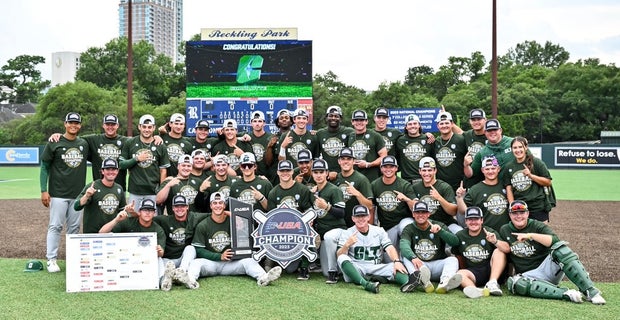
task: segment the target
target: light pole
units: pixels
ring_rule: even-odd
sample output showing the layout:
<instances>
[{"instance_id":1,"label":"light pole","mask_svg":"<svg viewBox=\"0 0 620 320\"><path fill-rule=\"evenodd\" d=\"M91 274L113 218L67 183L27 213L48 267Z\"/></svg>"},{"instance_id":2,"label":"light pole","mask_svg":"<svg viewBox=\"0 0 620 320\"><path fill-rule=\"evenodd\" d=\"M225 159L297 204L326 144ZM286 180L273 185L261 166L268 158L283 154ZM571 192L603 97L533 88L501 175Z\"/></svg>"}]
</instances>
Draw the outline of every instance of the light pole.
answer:
<instances>
[{"instance_id":1,"label":"light pole","mask_svg":"<svg viewBox=\"0 0 620 320\"><path fill-rule=\"evenodd\" d=\"M493 0L492 17L492 58L491 62L492 74L491 86L492 112L492 118L497 119L498 112L497 81L498 66L497 63L497 38L496 7L496 0Z\"/></svg>"},{"instance_id":2,"label":"light pole","mask_svg":"<svg viewBox=\"0 0 620 320\"><path fill-rule=\"evenodd\" d=\"M127 66L128 70L127 79L127 111L128 115L127 136L133 136L133 112L132 108L133 102L133 88L132 84L133 78L133 60L132 37L132 0L128 0L128 21L127 26L128 34L127 57Z\"/></svg>"}]
</instances>

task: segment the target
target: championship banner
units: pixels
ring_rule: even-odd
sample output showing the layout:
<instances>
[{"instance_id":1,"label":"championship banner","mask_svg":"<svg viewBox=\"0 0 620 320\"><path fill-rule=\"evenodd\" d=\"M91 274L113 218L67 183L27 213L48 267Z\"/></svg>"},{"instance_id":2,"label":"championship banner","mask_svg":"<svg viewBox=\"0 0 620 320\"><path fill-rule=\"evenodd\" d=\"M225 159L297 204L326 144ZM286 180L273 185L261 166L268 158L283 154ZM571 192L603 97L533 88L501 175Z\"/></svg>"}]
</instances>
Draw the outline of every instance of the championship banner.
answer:
<instances>
[{"instance_id":1,"label":"championship banner","mask_svg":"<svg viewBox=\"0 0 620 320\"><path fill-rule=\"evenodd\" d=\"M312 208L302 213L296 209L290 208L285 202L281 206L266 213L259 210L253 211L253 218L260 224L252 234L254 241L254 247L260 250L253 254L253 258L258 261L265 256L272 260L278 262L284 269L292 262L304 256L310 261L316 260L317 256L316 250L309 250L312 248L316 249L315 240L317 234L310 224L318 215Z\"/></svg>"},{"instance_id":2,"label":"championship banner","mask_svg":"<svg viewBox=\"0 0 620 320\"><path fill-rule=\"evenodd\" d=\"M139 233L74 234L66 234L66 292L120 291L125 290L157 290L159 286L158 268L159 262L157 255L157 235L153 232L142 232Z\"/></svg>"},{"instance_id":3,"label":"championship banner","mask_svg":"<svg viewBox=\"0 0 620 320\"><path fill-rule=\"evenodd\" d=\"M229 201L231 234L231 250L233 254L232 260L235 260L247 258L251 257L252 253L252 246L251 235L253 231L254 222L252 218L253 205L229 197Z\"/></svg>"}]
</instances>

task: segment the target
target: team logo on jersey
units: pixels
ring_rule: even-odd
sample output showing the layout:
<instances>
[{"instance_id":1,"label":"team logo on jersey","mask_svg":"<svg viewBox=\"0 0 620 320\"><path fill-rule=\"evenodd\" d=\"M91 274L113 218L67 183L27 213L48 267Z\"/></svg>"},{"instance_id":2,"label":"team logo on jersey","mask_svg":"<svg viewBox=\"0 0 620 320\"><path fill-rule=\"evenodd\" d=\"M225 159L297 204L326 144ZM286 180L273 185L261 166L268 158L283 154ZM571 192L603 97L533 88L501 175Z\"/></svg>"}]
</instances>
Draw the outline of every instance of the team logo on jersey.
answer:
<instances>
[{"instance_id":1,"label":"team logo on jersey","mask_svg":"<svg viewBox=\"0 0 620 320\"><path fill-rule=\"evenodd\" d=\"M256 199L255 199L253 194L253 190L248 188L249 189L245 189L240 192L239 191L239 195L236 199L244 203L252 205L256 204Z\"/></svg>"},{"instance_id":2,"label":"team logo on jersey","mask_svg":"<svg viewBox=\"0 0 620 320\"><path fill-rule=\"evenodd\" d=\"M342 192L344 201L346 203L352 196L353 195L346 191L350 184L350 186L354 186L355 182L347 182L345 181L338 186Z\"/></svg>"},{"instance_id":3,"label":"team logo on jersey","mask_svg":"<svg viewBox=\"0 0 620 320\"><path fill-rule=\"evenodd\" d=\"M422 144L415 142L408 145L403 149L403 153L407 159L411 161L418 162L422 157L426 156L426 150L423 146Z\"/></svg>"},{"instance_id":4,"label":"team logo on jersey","mask_svg":"<svg viewBox=\"0 0 620 320\"><path fill-rule=\"evenodd\" d=\"M306 256L310 262L316 260L317 256L316 252L310 251L310 248L316 248L315 241L317 234L310 224L317 216L314 210L310 209L303 213L283 203L277 208L265 213L259 210L253 211L253 219L259 223L257 228L252 234L254 241L254 247L260 250L252 255L256 261L259 261L265 256L272 260L278 262L284 269L292 262L304 256Z\"/></svg>"},{"instance_id":5,"label":"team logo on jersey","mask_svg":"<svg viewBox=\"0 0 620 320\"><path fill-rule=\"evenodd\" d=\"M493 193L487 197L487 201L483 202L483 206L485 207L487 211L493 215L501 215L505 213L508 206L508 202L504 194L497 193Z\"/></svg>"},{"instance_id":6,"label":"team logo on jersey","mask_svg":"<svg viewBox=\"0 0 620 320\"><path fill-rule=\"evenodd\" d=\"M185 154L184 150L183 149L183 144L179 145L180 144L168 144L167 146L167 150L169 158L172 162L178 162L179 157Z\"/></svg>"},{"instance_id":7,"label":"team logo on jersey","mask_svg":"<svg viewBox=\"0 0 620 320\"><path fill-rule=\"evenodd\" d=\"M186 236L185 232L185 228L181 227L180 227L170 231L169 235L170 239L175 243L181 245L185 244Z\"/></svg>"},{"instance_id":8,"label":"team logo on jersey","mask_svg":"<svg viewBox=\"0 0 620 320\"><path fill-rule=\"evenodd\" d=\"M440 203L429 195L425 195L420 197L420 201L422 201L427 204L430 214L433 215L437 210L440 206Z\"/></svg>"},{"instance_id":9,"label":"team logo on jersey","mask_svg":"<svg viewBox=\"0 0 620 320\"><path fill-rule=\"evenodd\" d=\"M427 261L431 260L434 258L438 251L438 247L430 240L426 239L421 239L415 244L414 248L414 251L417 256L422 260Z\"/></svg>"},{"instance_id":10,"label":"team logo on jersey","mask_svg":"<svg viewBox=\"0 0 620 320\"><path fill-rule=\"evenodd\" d=\"M239 168L240 164L240 159L234 153L230 153L228 154L227 154L229 166L234 170L236 170Z\"/></svg>"},{"instance_id":11,"label":"team logo on jersey","mask_svg":"<svg viewBox=\"0 0 620 320\"><path fill-rule=\"evenodd\" d=\"M264 155L265 151L265 147L261 144L257 143L252 145L252 149L255 156L257 162L259 162L263 160Z\"/></svg>"},{"instance_id":12,"label":"team logo on jersey","mask_svg":"<svg viewBox=\"0 0 620 320\"><path fill-rule=\"evenodd\" d=\"M456 158L456 155L452 149L446 147L442 147L436 154L436 159L437 163L443 167L446 167L452 164Z\"/></svg>"},{"instance_id":13,"label":"team logo on jersey","mask_svg":"<svg viewBox=\"0 0 620 320\"><path fill-rule=\"evenodd\" d=\"M292 196L286 196L282 198L279 196L276 197L276 202L280 204L281 205L285 205L289 207L290 208L298 209L298 203L299 195L295 195L294 197Z\"/></svg>"},{"instance_id":14,"label":"team logo on jersey","mask_svg":"<svg viewBox=\"0 0 620 320\"><path fill-rule=\"evenodd\" d=\"M396 193L390 190L391 191L385 191L380 194L376 199L378 205L383 211L390 212L395 211L398 206L400 202L396 197Z\"/></svg>"},{"instance_id":15,"label":"team logo on jersey","mask_svg":"<svg viewBox=\"0 0 620 320\"><path fill-rule=\"evenodd\" d=\"M198 192L194 187L187 185L183 186L182 186L178 193L179 194L183 195L188 201L189 204L193 204L196 196L198 193Z\"/></svg>"},{"instance_id":16,"label":"team logo on jersey","mask_svg":"<svg viewBox=\"0 0 620 320\"><path fill-rule=\"evenodd\" d=\"M147 160L139 162L136 164L141 168L147 168L151 166L153 164L154 160L154 156L152 151L148 149L139 149L135 154L136 157L140 154L144 152L147 152L148 156Z\"/></svg>"},{"instance_id":17,"label":"team logo on jersey","mask_svg":"<svg viewBox=\"0 0 620 320\"><path fill-rule=\"evenodd\" d=\"M287 151L290 157L297 161L297 156L298 152L304 149L308 149L308 145L310 144L305 144L302 142L294 142L288 149L287 147Z\"/></svg>"},{"instance_id":18,"label":"team logo on jersey","mask_svg":"<svg viewBox=\"0 0 620 320\"><path fill-rule=\"evenodd\" d=\"M102 200L98 201L98 206L103 213L107 215L117 214L116 213L116 212L120 203L119 199L118 198L115 194L110 194L105 195Z\"/></svg>"},{"instance_id":19,"label":"team logo on jersey","mask_svg":"<svg viewBox=\"0 0 620 320\"><path fill-rule=\"evenodd\" d=\"M337 157L338 156L340 151L345 147L345 144L339 138L335 137L330 137L325 140L321 145L324 152L329 156L333 157Z\"/></svg>"},{"instance_id":20,"label":"team logo on jersey","mask_svg":"<svg viewBox=\"0 0 620 320\"><path fill-rule=\"evenodd\" d=\"M524 242L516 241L512 243L510 247L513 254L518 257L525 258L532 256L535 254L536 250L532 245L530 245L528 241L522 241Z\"/></svg>"},{"instance_id":21,"label":"team logo on jersey","mask_svg":"<svg viewBox=\"0 0 620 320\"><path fill-rule=\"evenodd\" d=\"M78 168L84 159L84 157L81 151L82 146L80 149L76 148L70 148L66 150L64 154L61 155L61 157L64 162L67 166L71 168Z\"/></svg>"},{"instance_id":22,"label":"team logo on jersey","mask_svg":"<svg viewBox=\"0 0 620 320\"><path fill-rule=\"evenodd\" d=\"M230 236L227 232L223 231L219 231L214 234L213 234L212 238L208 240L209 245L217 252L223 252L226 248L230 246L231 242L231 240Z\"/></svg>"},{"instance_id":23,"label":"team logo on jersey","mask_svg":"<svg viewBox=\"0 0 620 320\"><path fill-rule=\"evenodd\" d=\"M480 142L476 141L477 142L473 142L468 148L468 151L472 157L476 157L475 156L484 146L485 145Z\"/></svg>"},{"instance_id":24,"label":"team logo on jersey","mask_svg":"<svg viewBox=\"0 0 620 320\"><path fill-rule=\"evenodd\" d=\"M523 174L523 170L520 170L514 173L513 174L511 180L511 184L515 190L522 192L527 190L531 187L532 183L532 181L530 178Z\"/></svg>"},{"instance_id":25,"label":"team logo on jersey","mask_svg":"<svg viewBox=\"0 0 620 320\"><path fill-rule=\"evenodd\" d=\"M388 151L390 151L392 149L393 145L393 141L391 140L390 139L392 133L390 132L388 132L388 136L382 136L382 137L385 142L385 146Z\"/></svg>"},{"instance_id":26,"label":"team logo on jersey","mask_svg":"<svg viewBox=\"0 0 620 320\"><path fill-rule=\"evenodd\" d=\"M353 152L353 156L358 160L365 159L365 158L368 153L370 149L369 145L367 144L365 140L356 140L351 144L350 148L351 148Z\"/></svg>"},{"instance_id":27,"label":"team logo on jersey","mask_svg":"<svg viewBox=\"0 0 620 320\"><path fill-rule=\"evenodd\" d=\"M112 144L105 144L103 145L99 145L101 146L97 149L97 153L98 153L100 158L103 159L111 158L117 160L119 157L121 153L121 149L116 145Z\"/></svg>"},{"instance_id":28,"label":"team logo on jersey","mask_svg":"<svg viewBox=\"0 0 620 320\"><path fill-rule=\"evenodd\" d=\"M467 259L474 263L479 263L484 261L490 258L490 254L488 250L487 250L481 245L477 243L467 246L463 252L463 256Z\"/></svg>"}]
</instances>

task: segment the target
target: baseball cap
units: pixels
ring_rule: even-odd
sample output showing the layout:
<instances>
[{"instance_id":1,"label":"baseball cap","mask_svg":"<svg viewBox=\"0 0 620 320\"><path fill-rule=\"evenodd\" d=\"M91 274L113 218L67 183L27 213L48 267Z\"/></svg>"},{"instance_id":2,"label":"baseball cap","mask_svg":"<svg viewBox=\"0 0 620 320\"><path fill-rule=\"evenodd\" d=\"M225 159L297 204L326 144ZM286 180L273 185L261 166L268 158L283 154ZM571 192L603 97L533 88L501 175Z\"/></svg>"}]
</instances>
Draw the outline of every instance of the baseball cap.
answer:
<instances>
[{"instance_id":1,"label":"baseball cap","mask_svg":"<svg viewBox=\"0 0 620 320\"><path fill-rule=\"evenodd\" d=\"M104 169L109 168L113 168L117 169L119 168L118 163L115 159L111 158L106 158L102 163L102 164L101 168Z\"/></svg>"},{"instance_id":2,"label":"baseball cap","mask_svg":"<svg viewBox=\"0 0 620 320\"><path fill-rule=\"evenodd\" d=\"M381 162L380 166L382 167L388 165L398 166L396 158L394 156L388 155L389 156L385 156L381 161Z\"/></svg>"},{"instance_id":3,"label":"baseball cap","mask_svg":"<svg viewBox=\"0 0 620 320\"><path fill-rule=\"evenodd\" d=\"M405 119L405 123L407 123L411 121L413 121L420 122L420 121L419 117L415 114L412 114L408 115Z\"/></svg>"},{"instance_id":4,"label":"baseball cap","mask_svg":"<svg viewBox=\"0 0 620 320\"><path fill-rule=\"evenodd\" d=\"M251 116L250 120L254 120L256 119L260 120L265 121L265 117L263 113L264 112L258 111L254 111L251 115Z\"/></svg>"},{"instance_id":5,"label":"baseball cap","mask_svg":"<svg viewBox=\"0 0 620 320\"><path fill-rule=\"evenodd\" d=\"M169 122L180 122L185 123L185 116L179 113L175 113L171 115Z\"/></svg>"},{"instance_id":6,"label":"baseball cap","mask_svg":"<svg viewBox=\"0 0 620 320\"><path fill-rule=\"evenodd\" d=\"M469 118L472 119L486 118L486 116L485 112L481 109L473 109L470 111Z\"/></svg>"},{"instance_id":7,"label":"baseball cap","mask_svg":"<svg viewBox=\"0 0 620 320\"><path fill-rule=\"evenodd\" d=\"M155 120L153 116L149 114L148 114L141 116L139 120L139 124L141 125L146 124L155 124Z\"/></svg>"},{"instance_id":8,"label":"baseball cap","mask_svg":"<svg viewBox=\"0 0 620 320\"><path fill-rule=\"evenodd\" d=\"M43 264L41 261L37 260L29 260L26 265L25 269L22 271L27 272L35 272L43 270Z\"/></svg>"},{"instance_id":9,"label":"baseball cap","mask_svg":"<svg viewBox=\"0 0 620 320\"><path fill-rule=\"evenodd\" d=\"M431 168L435 168L436 166L435 160L433 158L429 157L424 157L420 160L419 164L419 168L424 168L426 167Z\"/></svg>"},{"instance_id":10,"label":"baseball cap","mask_svg":"<svg viewBox=\"0 0 620 320\"><path fill-rule=\"evenodd\" d=\"M192 151L191 156L193 158L197 156L202 156L206 158L205 151L201 149L197 149Z\"/></svg>"},{"instance_id":11,"label":"baseball cap","mask_svg":"<svg viewBox=\"0 0 620 320\"><path fill-rule=\"evenodd\" d=\"M80 114L73 112L68 112L65 118L65 122L76 122L81 123L82 121Z\"/></svg>"},{"instance_id":12,"label":"baseball cap","mask_svg":"<svg viewBox=\"0 0 620 320\"><path fill-rule=\"evenodd\" d=\"M481 168L492 167L492 166L496 167L500 165L499 164L497 159L494 155L490 155L484 157L481 162Z\"/></svg>"},{"instance_id":13,"label":"baseball cap","mask_svg":"<svg viewBox=\"0 0 620 320\"><path fill-rule=\"evenodd\" d=\"M412 212L430 212L428 206L428 204L422 201L418 201L414 204Z\"/></svg>"},{"instance_id":14,"label":"baseball cap","mask_svg":"<svg viewBox=\"0 0 620 320\"><path fill-rule=\"evenodd\" d=\"M179 194L174 196L172 202L172 206L187 206L189 205L186 197L184 196Z\"/></svg>"},{"instance_id":15,"label":"baseball cap","mask_svg":"<svg viewBox=\"0 0 620 320\"><path fill-rule=\"evenodd\" d=\"M453 121L452 115L448 112L440 112L437 116L435 120L435 122L439 122L447 120L452 121Z\"/></svg>"},{"instance_id":16,"label":"baseball cap","mask_svg":"<svg viewBox=\"0 0 620 320\"><path fill-rule=\"evenodd\" d=\"M299 151L297 155L297 162L310 162L312 159L312 153L307 149L303 149Z\"/></svg>"},{"instance_id":17,"label":"baseball cap","mask_svg":"<svg viewBox=\"0 0 620 320\"><path fill-rule=\"evenodd\" d=\"M278 163L277 170L280 171L293 170L293 165L291 161L287 160L283 160Z\"/></svg>"},{"instance_id":18,"label":"baseball cap","mask_svg":"<svg viewBox=\"0 0 620 320\"><path fill-rule=\"evenodd\" d=\"M308 112L306 110L302 109L297 109L294 114L294 117L298 117L300 116L304 117L308 117Z\"/></svg>"},{"instance_id":19,"label":"baseball cap","mask_svg":"<svg viewBox=\"0 0 620 320\"><path fill-rule=\"evenodd\" d=\"M528 205L522 200L514 200L514 201L510 203L510 213L517 212L524 212L529 211L528 209Z\"/></svg>"},{"instance_id":20,"label":"baseball cap","mask_svg":"<svg viewBox=\"0 0 620 320\"><path fill-rule=\"evenodd\" d=\"M212 202L216 200L219 200L226 201L226 196L221 192L215 192L210 195L210 202Z\"/></svg>"},{"instance_id":21,"label":"baseball cap","mask_svg":"<svg viewBox=\"0 0 620 320\"><path fill-rule=\"evenodd\" d=\"M482 218L483 216L482 209L476 206L470 206L472 207L468 207L465 212L465 219L472 218Z\"/></svg>"},{"instance_id":22,"label":"baseball cap","mask_svg":"<svg viewBox=\"0 0 620 320\"><path fill-rule=\"evenodd\" d=\"M226 119L223 124L223 128L227 128L228 127L232 128L237 129L237 124L236 120L232 119Z\"/></svg>"},{"instance_id":23,"label":"baseball cap","mask_svg":"<svg viewBox=\"0 0 620 320\"><path fill-rule=\"evenodd\" d=\"M255 164L256 162L255 155L249 152L244 152L240 157L240 164Z\"/></svg>"},{"instance_id":24,"label":"baseball cap","mask_svg":"<svg viewBox=\"0 0 620 320\"><path fill-rule=\"evenodd\" d=\"M485 131L489 131L494 130L501 129L501 127L500 122L496 119L489 119L491 120L487 120L485 124Z\"/></svg>"},{"instance_id":25,"label":"baseball cap","mask_svg":"<svg viewBox=\"0 0 620 320\"><path fill-rule=\"evenodd\" d=\"M154 201L150 199L145 199L141 202L139 210L154 210L156 209L156 205Z\"/></svg>"},{"instance_id":26,"label":"baseball cap","mask_svg":"<svg viewBox=\"0 0 620 320\"><path fill-rule=\"evenodd\" d=\"M375 109L374 115L375 117L380 116L382 116L389 117L389 113L387 108L382 107Z\"/></svg>"},{"instance_id":27,"label":"baseball cap","mask_svg":"<svg viewBox=\"0 0 620 320\"><path fill-rule=\"evenodd\" d=\"M289 111L290 110L284 109L283 109L279 111L278 110L277 117L283 116L281 115L286 115L290 117L291 115Z\"/></svg>"},{"instance_id":28,"label":"baseball cap","mask_svg":"<svg viewBox=\"0 0 620 320\"><path fill-rule=\"evenodd\" d=\"M356 205L355 207L354 205L352 212L352 216L367 216L369 215L369 211L368 208L362 205Z\"/></svg>"},{"instance_id":29,"label":"baseball cap","mask_svg":"<svg viewBox=\"0 0 620 320\"><path fill-rule=\"evenodd\" d=\"M326 112L326 116L330 114L336 114L342 117L342 109L338 106L331 106L327 108Z\"/></svg>"},{"instance_id":30,"label":"baseball cap","mask_svg":"<svg viewBox=\"0 0 620 320\"><path fill-rule=\"evenodd\" d=\"M178 159L178 163L186 163L193 164L193 157L191 155L185 154L183 155L181 155Z\"/></svg>"},{"instance_id":31,"label":"baseball cap","mask_svg":"<svg viewBox=\"0 0 620 320\"><path fill-rule=\"evenodd\" d=\"M210 126L208 121L204 120L200 120L196 122L195 128L209 128Z\"/></svg>"},{"instance_id":32,"label":"baseball cap","mask_svg":"<svg viewBox=\"0 0 620 320\"><path fill-rule=\"evenodd\" d=\"M318 159L313 162L311 170L314 171L318 171L323 170L327 171L328 169L328 165L326 161L322 159Z\"/></svg>"},{"instance_id":33,"label":"baseball cap","mask_svg":"<svg viewBox=\"0 0 620 320\"><path fill-rule=\"evenodd\" d=\"M353 150L352 149L348 147L343 147L345 148L342 148L339 154L339 158L349 157L350 158L354 158Z\"/></svg>"},{"instance_id":34,"label":"baseball cap","mask_svg":"<svg viewBox=\"0 0 620 320\"><path fill-rule=\"evenodd\" d=\"M116 115L112 114L106 114L103 119L103 123L106 124L110 124L108 123L114 124L118 124L119 122L118 118Z\"/></svg>"},{"instance_id":35,"label":"baseball cap","mask_svg":"<svg viewBox=\"0 0 620 320\"><path fill-rule=\"evenodd\" d=\"M357 109L359 110L355 110L352 115L352 120L359 120L357 119L363 120L367 120L367 115L365 111L361 110Z\"/></svg>"},{"instance_id":36,"label":"baseball cap","mask_svg":"<svg viewBox=\"0 0 620 320\"><path fill-rule=\"evenodd\" d=\"M228 157L225 155L224 155L221 154L214 157L213 158L213 164L224 163L228 164Z\"/></svg>"}]
</instances>

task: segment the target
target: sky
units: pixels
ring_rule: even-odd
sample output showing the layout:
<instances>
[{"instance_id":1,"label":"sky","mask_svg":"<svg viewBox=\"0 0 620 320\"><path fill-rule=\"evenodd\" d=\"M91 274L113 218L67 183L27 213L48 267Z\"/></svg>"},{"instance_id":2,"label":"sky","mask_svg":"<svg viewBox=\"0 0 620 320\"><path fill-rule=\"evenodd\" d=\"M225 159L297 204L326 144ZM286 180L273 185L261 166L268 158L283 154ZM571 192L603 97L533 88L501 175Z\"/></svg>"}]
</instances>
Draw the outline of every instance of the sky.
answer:
<instances>
[{"instance_id":1,"label":"sky","mask_svg":"<svg viewBox=\"0 0 620 320\"><path fill-rule=\"evenodd\" d=\"M273 0L252 1L246 0L224 1L184 0L184 40L200 33L201 28L268 28L297 27L299 40L313 40L313 74L324 74L331 70L343 83L367 90L376 90L381 83L403 82L409 68L424 65L437 69L448 62L449 56L470 57L473 52L480 51L489 62L492 54L492 0L461 0L425 1L417 0L349 1L323 0L307 1ZM570 53L570 61L597 57L602 63L620 65L620 0L497 0L497 55L504 55L511 48L526 41L536 41L542 45L548 41L561 46ZM102 47L111 40L119 36L118 0L22 0L3 2L3 16L0 20L0 67L9 60L23 54L44 56L47 62L39 67L44 79L51 79L51 56L53 52L69 51L82 52L91 47Z\"/></svg>"}]
</instances>

